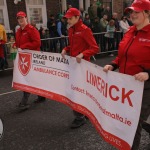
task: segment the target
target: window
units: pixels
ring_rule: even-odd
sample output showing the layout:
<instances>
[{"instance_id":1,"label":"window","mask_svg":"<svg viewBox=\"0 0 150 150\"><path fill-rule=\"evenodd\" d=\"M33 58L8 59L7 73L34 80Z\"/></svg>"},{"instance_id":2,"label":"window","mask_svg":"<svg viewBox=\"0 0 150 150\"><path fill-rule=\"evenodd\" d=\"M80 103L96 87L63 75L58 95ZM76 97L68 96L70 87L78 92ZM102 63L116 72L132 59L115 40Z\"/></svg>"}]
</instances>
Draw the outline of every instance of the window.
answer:
<instances>
[{"instance_id":1,"label":"window","mask_svg":"<svg viewBox=\"0 0 150 150\"><path fill-rule=\"evenodd\" d=\"M30 5L43 5L43 0L34 0L30 1L32 0L27 0L27 4Z\"/></svg>"},{"instance_id":2,"label":"window","mask_svg":"<svg viewBox=\"0 0 150 150\"><path fill-rule=\"evenodd\" d=\"M103 0L103 4L106 6L109 6L111 9L112 5L112 0Z\"/></svg>"},{"instance_id":3,"label":"window","mask_svg":"<svg viewBox=\"0 0 150 150\"><path fill-rule=\"evenodd\" d=\"M30 8L29 11L30 18L30 22L33 21L37 24L43 24L42 13L42 9L40 8Z\"/></svg>"},{"instance_id":4,"label":"window","mask_svg":"<svg viewBox=\"0 0 150 150\"><path fill-rule=\"evenodd\" d=\"M6 0L0 0L0 24L4 25L4 26L6 30L10 30L9 21L8 17L8 13L7 9Z\"/></svg>"},{"instance_id":5,"label":"window","mask_svg":"<svg viewBox=\"0 0 150 150\"><path fill-rule=\"evenodd\" d=\"M33 21L36 23L37 28L40 28L40 26L46 27L47 25L47 20L46 7L45 0L31 0L33 1L29 0L26 0L27 15L30 23Z\"/></svg>"}]
</instances>

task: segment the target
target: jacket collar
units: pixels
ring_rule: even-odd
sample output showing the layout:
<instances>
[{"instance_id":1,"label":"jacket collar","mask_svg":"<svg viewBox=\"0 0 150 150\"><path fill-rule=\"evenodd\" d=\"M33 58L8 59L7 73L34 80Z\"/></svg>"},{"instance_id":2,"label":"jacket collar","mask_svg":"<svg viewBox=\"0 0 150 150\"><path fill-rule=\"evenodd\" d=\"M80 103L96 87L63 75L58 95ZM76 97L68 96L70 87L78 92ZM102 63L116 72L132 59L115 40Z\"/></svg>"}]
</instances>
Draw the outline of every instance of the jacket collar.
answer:
<instances>
[{"instance_id":1,"label":"jacket collar","mask_svg":"<svg viewBox=\"0 0 150 150\"><path fill-rule=\"evenodd\" d=\"M150 29L150 24L147 25L141 29L139 30L138 31L135 25L132 27L132 32L141 31L148 32Z\"/></svg>"},{"instance_id":2,"label":"jacket collar","mask_svg":"<svg viewBox=\"0 0 150 150\"><path fill-rule=\"evenodd\" d=\"M29 24L27 24L23 30L21 28L20 26L20 31L26 31L29 26Z\"/></svg>"},{"instance_id":3,"label":"jacket collar","mask_svg":"<svg viewBox=\"0 0 150 150\"><path fill-rule=\"evenodd\" d=\"M79 29L83 23L81 19L73 26L72 27L75 31Z\"/></svg>"}]
</instances>

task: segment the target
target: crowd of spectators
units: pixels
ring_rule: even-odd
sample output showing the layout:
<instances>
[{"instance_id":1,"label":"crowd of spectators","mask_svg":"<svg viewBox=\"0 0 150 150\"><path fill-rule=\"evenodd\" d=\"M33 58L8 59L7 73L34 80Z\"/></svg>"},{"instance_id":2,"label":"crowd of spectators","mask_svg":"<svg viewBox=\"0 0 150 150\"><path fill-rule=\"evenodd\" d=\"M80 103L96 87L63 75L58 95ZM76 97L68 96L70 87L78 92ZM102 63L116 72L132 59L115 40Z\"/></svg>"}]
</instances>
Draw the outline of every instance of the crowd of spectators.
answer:
<instances>
[{"instance_id":1,"label":"crowd of spectators","mask_svg":"<svg viewBox=\"0 0 150 150\"><path fill-rule=\"evenodd\" d=\"M127 16L123 16L119 21L118 17L118 13L114 12L112 13L110 8L109 6L99 5L96 7L92 4L91 4L87 11L82 8L80 8L81 15L80 17L83 21L83 23L89 27L92 31L96 40L97 44L101 47L101 52L105 52L109 54L111 56L113 56L113 53L109 52L110 51L117 50L118 48L119 43L123 35L127 32L129 28L132 24L129 17ZM46 28L41 26L39 30L36 25L36 24L33 20L29 23L36 28L38 29L40 34L41 40L41 44L42 42L41 49L42 51L55 52L59 52L68 44L67 37L66 38L68 31L69 26L63 16L67 9L64 13L60 13L56 15L50 14L50 15L47 22L47 26ZM0 70L4 69L4 63L6 67L8 67L7 58L5 55L3 59L1 55L0 58ZM3 52L6 56L6 53L11 53L10 46L3 46ZM13 37L10 36L6 42L13 42L9 40L11 39L16 35L13 35ZM19 27L19 25L17 25L15 29L15 33ZM71 5L68 5L68 9L72 7ZM14 58L14 56L11 55L11 58ZM48 38L52 38L48 40L47 41Z\"/></svg>"},{"instance_id":2,"label":"crowd of spectators","mask_svg":"<svg viewBox=\"0 0 150 150\"><path fill-rule=\"evenodd\" d=\"M83 23L89 27L92 31L94 34L97 44L101 47L101 51L104 52L115 50L119 49L118 48L119 43L123 35L127 32L129 28L132 24L128 16L123 16L119 21L118 17L118 13L114 12L115 13L111 13L111 10L109 6L100 5L96 7L91 4L87 11L82 8L80 8L81 15L80 17L83 21ZM59 14L55 16L52 13L48 19L47 26L47 28L49 33L49 37L52 38L60 37L62 38L58 40L56 39L51 40L49 46L48 51L57 52L59 52L58 48L63 50L63 48L67 43L65 36L67 36L67 32L69 27L63 17L63 14ZM112 28L110 29L112 22L115 22L112 24L114 24ZM72 7L70 4L68 8ZM112 57L112 53L108 53L111 55ZM97 11L94 10L97 9Z\"/></svg>"}]
</instances>

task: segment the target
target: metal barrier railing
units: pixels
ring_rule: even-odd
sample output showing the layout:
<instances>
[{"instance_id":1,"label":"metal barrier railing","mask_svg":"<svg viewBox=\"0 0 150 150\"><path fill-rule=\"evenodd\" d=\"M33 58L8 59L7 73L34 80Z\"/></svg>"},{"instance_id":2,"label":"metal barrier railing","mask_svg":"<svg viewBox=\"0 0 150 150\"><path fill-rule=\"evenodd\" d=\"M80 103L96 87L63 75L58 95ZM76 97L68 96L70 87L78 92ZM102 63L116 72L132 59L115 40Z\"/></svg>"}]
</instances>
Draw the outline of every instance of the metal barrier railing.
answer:
<instances>
[{"instance_id":1,"label":"metal barrier railing","mask_svg":"<svg viewBox=\"0 0 150 150\"><path fill-rule=\"evenodd\" d=\"M68 45L68 36L64 36L62 37L55 37L51 38L41 39L41 51L52 52L56 53L60 53L62 49Z\"/></svg>"},{"instance_id":2,"label":"metal barrier railing","mask_svg":"<svg viewBox=\"0 0 150 150\"><path fill-rule=\"evenodd\" d=\"M123 36L123 33L119 31L113 33L115 38L111 39L110 38L105 36L107 33L108 32L94 33L93 34L97 43L100 48L100 53L97 54L101 54L113 52L117 51L118 49L119 42L120 42ZM68 45L69 41L68 40L68 36L63 36L65 37L57 37L41 39L41 51L49 52L60 53L64 47ZM4 45L5 53L5 58L6 56L5 63L7 69L7 66L12 67L13 65L13 61L10 60L11 56L11 48L12 42L9 42Z\"/></svg>"},{"instance_id":3,"label":"metal barrier railing","mask_svg":"<svg viewBox=\"0 0 150 150\"><path fill-rule=\"evenodd\" d=\"M111 51L111 52L119 50L118 49L119 42L121 41L121 40L123 36L123 33L119 31L117 31L112 34L114 34L114 38L105 37L105 36L107 32L95 33L93 34L97 43L98 44L100 48L100 52L101 54L103 53L107 53ZM59 53L64 47L68 45L69 41L68 43L68 36L63 36L65 37L57 37L51 38L41 39L41 49L42 51L53 52Z\"/></svg>"}]
</instances>

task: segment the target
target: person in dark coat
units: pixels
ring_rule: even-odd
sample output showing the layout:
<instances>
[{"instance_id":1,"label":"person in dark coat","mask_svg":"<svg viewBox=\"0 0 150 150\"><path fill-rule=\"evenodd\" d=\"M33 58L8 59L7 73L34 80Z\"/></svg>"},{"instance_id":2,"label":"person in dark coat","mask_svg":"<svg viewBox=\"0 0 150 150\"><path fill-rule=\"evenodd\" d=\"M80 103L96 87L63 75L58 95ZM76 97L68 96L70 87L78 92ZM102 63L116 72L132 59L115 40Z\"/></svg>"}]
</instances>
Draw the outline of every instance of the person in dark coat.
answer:
<instances>
[{"instance_id":1,"label":"person in dark coat","mask_svg":"<svg viewBox=\"0 0 150 150\"><path fill-rule=\"evenodd\" d=\"M99 17L95 17L94 21L92 25L92 29L93 33L100 33L101 31L101 27L99 19ZM94 36L98 45L99 43L100 45L100 35L96 35Z\"/></svg>"},{"instance_id":2,"label":"person in dark coat","mask_svg":"<svg viewBox=\"0 0 150 150\"><path fill-rule=\"evenodd\" d=\"M100 20L103 16L104 9L104 5L98 5L97 10L97 18L98 16Z\"/></svg>"},{"instance_id":3,"label":"person in dark coat","mask_svg":"<svg viewBox=\"0 0 150 150\"><path fill-rule=\"evenodd\" d=\"M84 24L90 28L92 28L92 26L89 16L89 14L85 14L85 18L83 22Z\"/></svg>"},{"instance_id":4,"label":"person in dark coat","mask_svg":"<svg viewBox=\"0 0 150 150\"><path fill-rule=\"evenodd\" d=\"M58 37L57 31L57 27L55 18L53 14L51 14L49 20L48 18L47 27L49 30L49 34L50 38L53 38ZM50 43L50 49L52 52L56 52L57 48L57 46L56 48L57 40L53 39L55 40L51 40Z\"/></svg>"}]
</instances>

